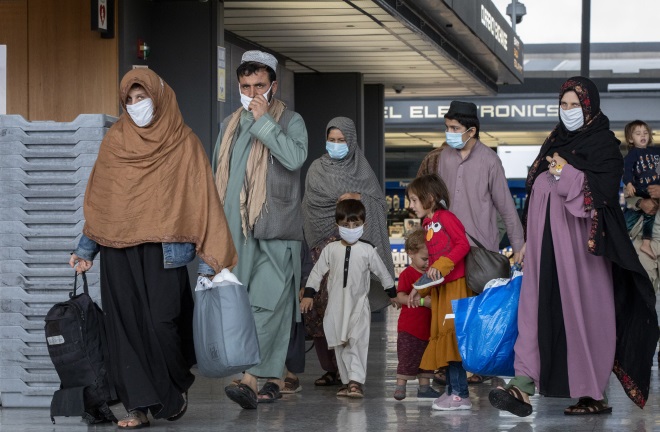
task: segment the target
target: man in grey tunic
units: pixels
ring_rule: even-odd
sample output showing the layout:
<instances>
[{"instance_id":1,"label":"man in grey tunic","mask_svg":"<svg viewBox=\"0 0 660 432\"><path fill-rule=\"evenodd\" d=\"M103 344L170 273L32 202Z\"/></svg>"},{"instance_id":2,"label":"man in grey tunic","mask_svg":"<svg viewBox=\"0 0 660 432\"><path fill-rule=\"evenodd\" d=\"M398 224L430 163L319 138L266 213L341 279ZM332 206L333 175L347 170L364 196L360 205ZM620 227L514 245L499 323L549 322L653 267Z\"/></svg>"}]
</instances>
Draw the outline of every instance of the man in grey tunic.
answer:
<instances>
[{"instance_id":1,"label":"man in grey tunic","mask_svg":"<svg viewBox=\"0 0 660 432\"><path fill-rule=\"evenodd\" d=\"M259 51L248 51L243 55L241 64L237 70L242 107L223 121L213 157L214 171L219 194L224 206L227 221L240 259L233 272L247 288L257 329L262 362L246 371L240 383L227 386L225 390L229 398L244 408L253 409L257 407L257 377L269 380L258 393L259 402L271 402L278 398L283 376L293 314L299 311L297 294L301 275L301 251L302 231L300 169L307 157L308 147L307 131L300 115L286 108L283 102L274 97L277 91L276 71L278 62L272 55Z\"/></svg>"},{"instance_id":2,"label":"man in grey tunic","mask_svg":"<svg viewBox=\"0 0 660 432\"><path fill-rule=\"evenodd\" d=\"M479 139L479 122L476 105L470 102L452 101L449 110L445 116L446 140L449 148L440 153L437 172L446 184L449 191L451 204L450 209L464 225L466 232L475 238L487 249L497 251L500 238L497 223L497 214L501 215L513 249L515 262L522 261L524 253L524 238L522 226L509 189L502 164L497 154L482 143Z\"/></svg>"}]
</instances>

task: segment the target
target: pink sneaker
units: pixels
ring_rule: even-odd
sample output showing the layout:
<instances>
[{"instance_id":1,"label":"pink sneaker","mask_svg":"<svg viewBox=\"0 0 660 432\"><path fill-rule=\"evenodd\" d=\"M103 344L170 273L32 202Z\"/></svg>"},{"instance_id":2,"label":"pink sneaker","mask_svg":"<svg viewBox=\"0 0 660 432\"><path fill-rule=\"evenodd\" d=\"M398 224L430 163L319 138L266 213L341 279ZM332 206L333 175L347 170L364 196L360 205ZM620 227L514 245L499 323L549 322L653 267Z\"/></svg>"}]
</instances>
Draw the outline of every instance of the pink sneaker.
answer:
<instances>
[{"instance_id":1,"label":"pink sneaker","mask_svg":"<svg viewBox=\"0 0 660 432\"><path fill-rule=\"evenodd\" d=\"M443 401L451 396L451 395L447 394L449 393L443 392L441 396L434 400L433 405L439 404L443 402Z\"/></svg>"},{"instance_id":2,"label":"pink sneaker","mask_svg":"<svg viewBox=\"0 0 660 432\"><path fill-rule=\"evenodd\" d=\"M472 408L472 404L469 398L462 398L456 395L446 395L446 394L435 400L432 406L432 409L437 410L447 411L460 410L469 410Z\"/></svg>"}]
</instances>

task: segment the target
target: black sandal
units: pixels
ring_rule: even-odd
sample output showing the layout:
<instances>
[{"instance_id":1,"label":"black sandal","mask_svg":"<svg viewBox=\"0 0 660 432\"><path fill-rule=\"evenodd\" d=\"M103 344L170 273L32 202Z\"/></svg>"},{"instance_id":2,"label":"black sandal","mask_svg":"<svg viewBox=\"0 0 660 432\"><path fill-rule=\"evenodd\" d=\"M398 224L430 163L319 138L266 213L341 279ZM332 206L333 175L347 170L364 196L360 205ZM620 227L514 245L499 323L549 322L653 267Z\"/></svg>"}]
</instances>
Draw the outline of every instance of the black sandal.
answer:
<instances>
[{"instance_id":1,"label":"black sandal","mask_svg":"<svg viewBox=\"0 0 660 432\"><path fill-rule=\"evenodd\" d=\"M507 389L498 388L493 390L489 393L489 400L492 406L501 410L507 411L517 416L522 417L529 416L532 412L532 405L524 401L523 393L517 386L513 386Z\"/></svg>"},{"instance_id":2,"label":"black sandal","mask_svg":"<svg viewBox=\"0 0 660 432\"><path fill-rule=\"evenodd\" d=\"M188 393L187 391L183 393L182 394L182 395L184 402L182 407L178 413L174 415L167 418L168 421L175 421L181 418L186 413L188 405Z\"/></svg>"},{"instance_id":3,"label":"black sandal","mask_svg":"<svg viewBox=\"0 0 660 432\"><path fill-rule=\"evenodd\" d=\"M341 384L341 380L339 378L339 374L336 372L327 372L314 382L315 386L332 386Z\"/></svg>"},{"instance_id":4,"label":"black sandal","mask_svg":"<svg viewBox=\"0 0 660 432\"><path fill-rule=\"evenodd\" d=\"M585 398L580 398L577 404L567 407L564 411L564 415L594 415L608 413L612 413L612 407L607 405L602 401L594 399L590 397L583 397Z\"/></svg>"},{"instance_id":5,"label":"black sandal","mask_svg":"<svg viewBox=\"0 0 660 432\"><path fill-rule=\"evenodd\" d=\"M433 383L437 385L443 386L447 384L446 370L448 370L445 368L441 368L434 374Z\"/></svg>"},{"instance_id":6,"label":"black sandal","mask_svg":"<svg viewBox=\"0 0 660 432\"><path fill-rule=\"evenodd\" d=\"M276 383L268 381L263 386L259 392L257 397L258 403L273 403L277 399L283 398L279 387ZM265 397L259 397L259 396L267 396Z\"/></svg>"},{"instance_id":7,"label":"black sandal","mask_svg":"<svg viewBox=\"0 0 660 432\"><path fill-rule=\"evenodd\" d=\"M257 409L257 396L253 390L248 385L241 383L236 384L232 383L231 385L225 387L225 392L229 399L238 404L245 409Z\"/></svg>"}]
</instances>

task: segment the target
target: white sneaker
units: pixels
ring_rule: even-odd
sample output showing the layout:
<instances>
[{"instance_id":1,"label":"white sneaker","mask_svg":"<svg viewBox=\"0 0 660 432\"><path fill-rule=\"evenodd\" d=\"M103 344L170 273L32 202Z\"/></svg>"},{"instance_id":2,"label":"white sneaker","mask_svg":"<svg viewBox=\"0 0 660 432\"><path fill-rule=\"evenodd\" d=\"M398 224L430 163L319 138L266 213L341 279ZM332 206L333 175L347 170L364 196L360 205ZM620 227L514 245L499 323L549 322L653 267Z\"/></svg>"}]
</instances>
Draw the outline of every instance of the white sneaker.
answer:
<instances>
[{"instance_id":1,"label":"white sneaker","mask_svg":"<svg viewBox=\"0 0 660 432\"><path fill-rule=\"evenodd\" d=\"M432 406L432 409L437 410L447 411L462 410L469 410L472 408L472 404L469 398L462 398L456 395L452 395L443 399L442 397L435 400Z\"/></svg>"}]
</instances>

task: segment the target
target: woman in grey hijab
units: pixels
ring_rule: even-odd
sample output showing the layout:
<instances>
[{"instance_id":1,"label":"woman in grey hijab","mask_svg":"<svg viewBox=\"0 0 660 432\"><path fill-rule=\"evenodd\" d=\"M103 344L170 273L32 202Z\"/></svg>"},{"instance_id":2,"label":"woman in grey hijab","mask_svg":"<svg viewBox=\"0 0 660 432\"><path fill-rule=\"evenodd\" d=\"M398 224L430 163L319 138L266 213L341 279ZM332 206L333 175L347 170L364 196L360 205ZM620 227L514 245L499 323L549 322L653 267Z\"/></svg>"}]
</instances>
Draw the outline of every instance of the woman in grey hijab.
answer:
<instances>
[{"instance_id":1,"label":"woman in grey hijab","mask_svg":"<svg viewBox=\"0 0 660 432\"><path fill-rule=\"evenodd\" d=\"M304 198L302 203L305 239L311 251L313 261L316 262L322 249L328 244L339 239L335 217L336 204L340 199L351 198L360 199L365 206L367 218L362 239L376 247L379 254L394 279L393 263L387 228L387 207L384 192L373 171L358 145L355 124L350 118L338 117L330 121L326 129L326 153L312 163L307 173ZM327 301L327 275L316 298L313 309L305 315L305 321L308 334L314 338L314 345L322 367L326 372L323 376L315 381L315 385L323 386L341 384L338 374L333 351L328 349L323 330L323 319ZM372 288L372 292L384 291L381 286L379 290Z\"/></svg>"}]
</instances>

